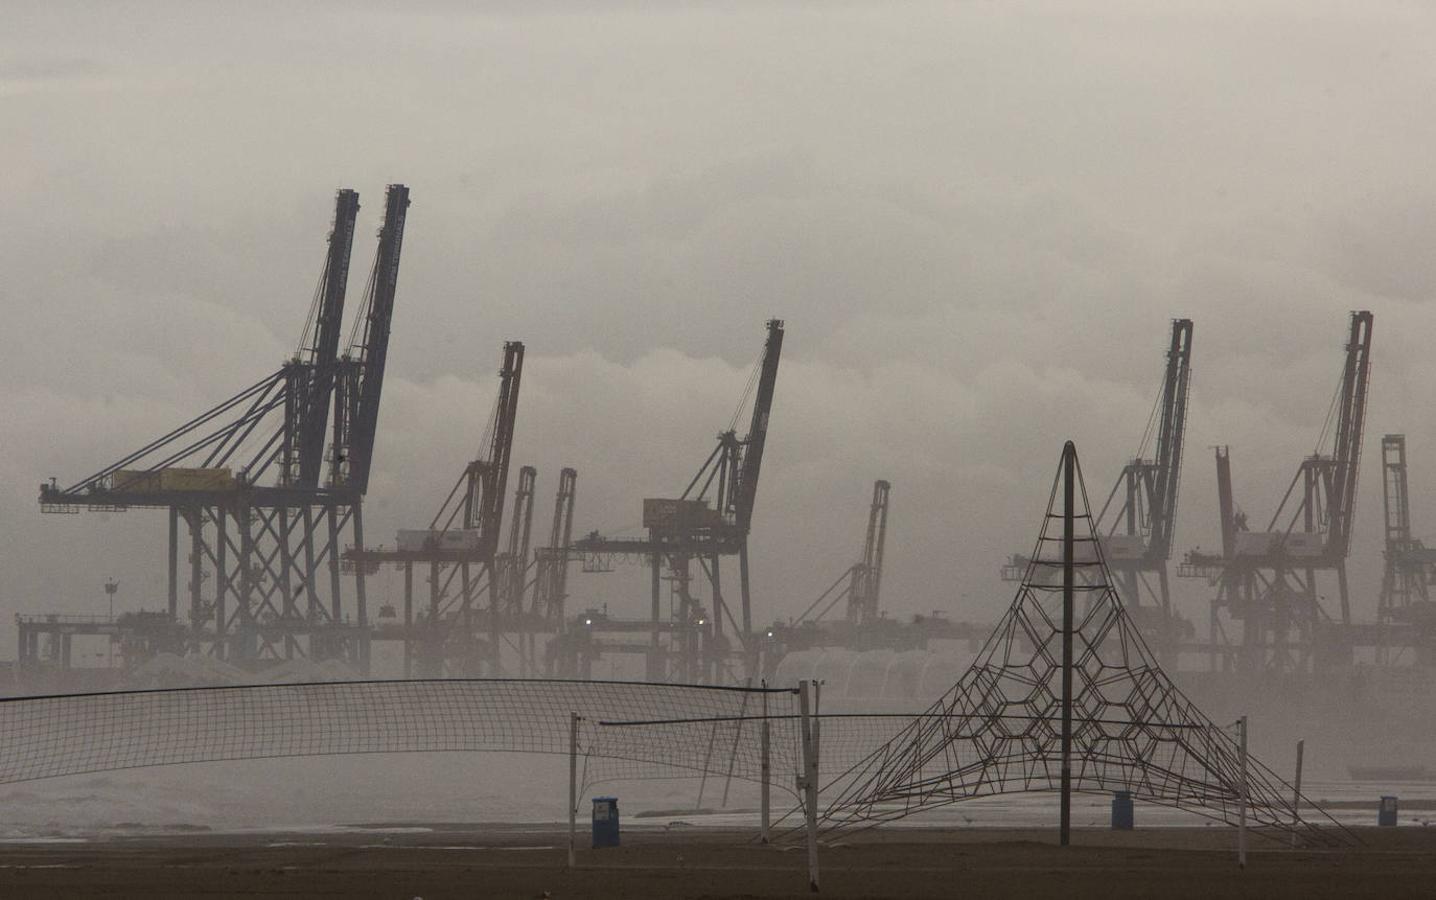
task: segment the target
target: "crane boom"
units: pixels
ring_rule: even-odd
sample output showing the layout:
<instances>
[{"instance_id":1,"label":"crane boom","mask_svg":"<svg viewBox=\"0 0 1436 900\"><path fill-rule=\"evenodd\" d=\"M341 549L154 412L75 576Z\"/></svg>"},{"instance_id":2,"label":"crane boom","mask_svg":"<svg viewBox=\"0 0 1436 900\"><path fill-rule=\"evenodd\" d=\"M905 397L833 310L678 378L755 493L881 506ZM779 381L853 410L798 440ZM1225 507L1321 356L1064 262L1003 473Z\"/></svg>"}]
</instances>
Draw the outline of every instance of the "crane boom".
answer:
<instances>
[{"instance_id":1,"label":"crane boom","mask_svg":"<svg viewBox=\"0 0 1436 900\"><path fill-rule=\"evenodd\" d=\"M1185 431L1190 375L1191 345L1194 323L1189 319L1173 320L1171 339L1163 385L1162 410L1154 459L1155 465L1150 507L1150 535L1146 556L1154 561L1170 559L1174 532Z\"/></svg>"},{"instance_id":2,"label":"crane boom","mask_svg":"<svg viewBox=\"0 0 1436 900\"><path fill-rule=\"evenodd\" d=\"M356 321L356 332L362 324L362 336L352 341L343 361L337 385L333 474L334 483L362 494L366 492L369 479L388 348L407 210L410 203L408 188L400 183L387 187L384 218L373 268L367 288L361 318Z\"/></svg>"},{"instance_id":3,"label":"crane boom","mask_svg":"<svg viewBox=\"0 0 1436 900\"><path fill-rule=\"evenodd\" d=\"M1230 559L1235 556L1236 534L1240 529L1234 499L1231 474L1230 451L1228 446L1217 446L1215 450L1215 458L1223 552L1223 559Z\"/></svg>"},{"instance_id":4,"label":"crane boom","mask_svg":"<svg viewBox=\"0 0 1436 900\"><path fill-rule=\"evenodd\" d=\"M1352 312L1342 381L1338 403L1338 416L1332 455L1333 465L1328 497L1328 554L1343 558L1348 554L1354 507L1369 380L1371 341L1373 314L1368 311Z\"/></svg>"},{"instance_id":5,"label":"crane boom","mask_svg":"<svg viewBox=\"0 0 1436 900\"><path fill-rule=\"evenodd\" d=\"M773 318L767 322L767 334L749 431L744 441L743 457L737 480L735 503L735 521L742 534L747 534L750 527L769 423L784 335L784 322Z\"/></svg>"},{"instance_id":6,"label":"crane boom","mask_svg":"<svg viewBox=\"0 0 1436 900\"><path fill-rule=\"evenodd\" d=\"M466 472L469 486L465 501L463 527L478 530L481 553L491 555L497 551L517 416L520 385L524 358L524 346L521 342L509 341L504 343L502 368L499 373L499 387L486 456L470 463Z\"/></svg>"},{"instance_id":7,"label":"crane boom","mask_svg":"<svg viewBox=\"0 0 1436 900\"><path fill-rule=\"evenodd\" d=\"M574 505L575 501L577 472L574 468L565 467L561 471L559 488L556 495L554 514L551 529L549 546L553 548L567 548L571 541Z\"/></svg>"},{"instance_id":8,"label":"crane boom","mask_svg":"<svg viewBox=\"0 0 1436 900\"><path fill-rule=\"evenodd\" d=\"M851 624L860 625L878 618L880 607L880 594L891 483L885 480L877 480L874 485L862 560L849 570L848 602L847 618Z\"/></svg>"},{"instance_id":9,"label":"crane boom","mask_svg":"<svg viewBox=\"0 0 1436 900\"><path fill-rule=\"evenodd\" d=\"M506 589L507 611L513 614L522 612L526 586L536 478L536 469L531 466L522 466L519 472L519 477L514 499L514 508L506 554L508 585Z\"/></svg>"},{"instance_id":10,"label":"crane boom","mask_svg":"<svg viewBox=\"0 0 1436 900\"><path fill-rule=\"evenodd\" d=\"M536 478L536 469L531 466L524 466L520 468L518 484L515 493L515 514L510 524L510 529L507 552L517 558L526 560L530 543L533 500Z\"/></svg>"},{"instance_id":11,"label":"crane boom","mask_svg":"<svg viewBox=\"0 0 1436 900\"><path fill-rule=\"evenodd\" d=\"M874 609L878 608L885 550L885 542L891 484L885 480L880 480L874 483L874 493L865 546L864 562L871 572L871 591Z\"/></svg>"},{"instance_id":12,"label":"crane boom","mask_svg":"<svg viewBox=\"0 0 1436 900\"><path fill-rule=\"evenodd\" d=\"M567 566L571 541L577 472L572 468L565 467L561 471L548 547L539 548L536 554L536 574L533 601L533 611L541 619L562 627L566 594Z\"/></svg>"},{"instance_id":13,"label":"crane boom","mask_svg":"<svg viewBox=\"0 0 1436 900\"><path fill-rule=\"evenodd\" d=\"M298 485L308 488L317 488L322 468L324 445L329 416L331 396L334 392L339 345L356 220L360 206L358 192L348 189L337 191L333 226L329 235L325 266L317 293L314 318L307 328L304 340L312 340L308 347L302 347L297 362L305 368L297 431L298 453Z\"/></svg>"}]
</instances>

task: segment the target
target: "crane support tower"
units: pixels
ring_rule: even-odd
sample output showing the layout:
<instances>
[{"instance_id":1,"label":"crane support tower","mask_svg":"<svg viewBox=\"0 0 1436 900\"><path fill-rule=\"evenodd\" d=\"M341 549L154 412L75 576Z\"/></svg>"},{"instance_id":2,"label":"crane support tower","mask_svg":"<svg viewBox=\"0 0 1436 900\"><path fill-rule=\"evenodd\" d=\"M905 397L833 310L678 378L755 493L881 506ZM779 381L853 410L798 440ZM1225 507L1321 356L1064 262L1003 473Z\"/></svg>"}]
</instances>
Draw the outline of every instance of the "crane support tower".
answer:
<instances>
[{"instance_id":1,"label":"crane support tower","mask_svg":"<svg viewBox=\"0 0 1436 900\"><path fill-rule=\"evenodd\" d=\"M76 484L62 488L53 479L40 490L41 511L52 513L160 508L168 511L168 587L165 650L203 652L256 668L267 660L300 657L346 660L359 671L367 671L369 652L364 570L354 570L355 608L347 610L342 599L340 546L346 532L362 545L362 504L371 464L409 200L408 188L398 184L388 186L377 252L353 339L342 357L339 348L353 237L360 203L356 191L339 190L322 273L296 354L277 371ZM333 414L328 479L321 484L331 409ZM188 611L182 615L181 593L188 595Z\"/></svg>"},{"instance_id":2,"label":"crane support tower","mask_svg":"<svg viewBox=\"0 0 1436 900\"><path fill-rule=\"evenodd\" d=\"M585 630L570 635L568 671L575 669L575 654L592 656L601 646L595 632L602 630L648 634L647 644L640 649L630 643L621 649L644 653L649 680L710 681L736 680L739 676L730 667L736 658L750 675L755 675L758 644L753 633L748 541L766 443L784 335L784 322L770 319L763 351L754 377L752 410L747 434L740 439L736 432L737 415L729 428L719 434L716 446L679 498L646 498L643 502L643 525L648 535L638 539L610 538L595 532L574 542L574 550L587 556L589 568L597 568L593 560L617 558L641 559L650 566L650 616L645 623L618 623L586 612L571 628ZM738 562L739 602L736 615L723 587L721 559L735 556ZM695 589L696 572L707 582L709 606L705 607ZM670 587L670 610L664 610L662 585L666 579Z\"/></svg>"},{"instance_id":3,"label":"crane support tower","mask_svg":"<svg viewBox=\"0 0 1436 900\"><path fill-rule=\"evenodd\" d=\"M506 550L496 557L495 568L498 590L496 623L515 622L519 654L520 676L538 675L535 624L527 619L524 603L532 567L530 553L536 474L534 467L524 465L519 472Z\"/></svg>"},{"instance_id":4,"label":"crane support tower","mask_svg":"<svg viewBox=\"0 0 1436 900\"><path fill-rule=\"evenodd\" d=\"M561 470L548 544L536 550L534 556L534 577L530 616L540 630L551 633L561 640L567 624L566 611L568 563L578 558L571 550L574 506L576 495L577 473L575 469L566 467ZM556 673L558 646L550 643L545 656L545 670L550 676Z\"/></svg>"},{"instance_id":5,"label":"crane support tower","mask_svg":"<svg viewBox=\"0 0 1436 900\"><path fill-rule=\"evenodd\" d=\"M1387 434L1382 437L1382 450L1384 529L1383 575L1379 597L1378 626L1382 628L1380 651L1381 661L1391 663L1397 646L1408 643L1415 646L1417 664L1436 664L1436 605L1431 598L1431 586L1436 580L1436 548L1429 548L1413 536L1409 498L1405 434Z\"/></svg>"},{"instance_id":6,"label":"crane support tower","mask_svg":"<svg viewBox=\"0 0 1436 900\"><path fill-rule=\"evenodd\" d=\"M1346 569L1357 484L1369 380L1373 316L1368 310L1351 313L1341 377L1319 448L1328 432L1331 436L1330 451L1314 453L1303 459L1265 530L1253 532L1234 498L1229 448L1215 449L1222 546L1221 555L1190 551L1178 573L1186 577L1206 577L1218 587L1210 608L1211 667L1249 672L1302 673L1325 666L1350 664L1354 643ZM1335 610L1324 604L1327 594L1318 583L1319 575L1334 579ZM1226 622L1241 623L1240 634L1229 635Z\"/></svg>"},{"instance_id":7,"label":"crane support tower","mask_svg":"<svg viewBox=\"0 0 1436 900\"><path fill-rule=\"evenodd\" d=\"M1102 555L1115 579L1117 591L1138 627L1160 655L1171 658L1184 634L1184 622L1172 605L1168 567L1172 552L1190 387L1193 322L1189 319L1175 319L1172 323L1161 390L1153 418L1157 429L1144 435L1141 450L1122 469L1097 518ZM1005 581L1021 581L1029 563L1027 555L1012 555L1001 571ZM1150 440L1154 449L1150 458L1144 454Z\"/></svg>"}]
</instances>

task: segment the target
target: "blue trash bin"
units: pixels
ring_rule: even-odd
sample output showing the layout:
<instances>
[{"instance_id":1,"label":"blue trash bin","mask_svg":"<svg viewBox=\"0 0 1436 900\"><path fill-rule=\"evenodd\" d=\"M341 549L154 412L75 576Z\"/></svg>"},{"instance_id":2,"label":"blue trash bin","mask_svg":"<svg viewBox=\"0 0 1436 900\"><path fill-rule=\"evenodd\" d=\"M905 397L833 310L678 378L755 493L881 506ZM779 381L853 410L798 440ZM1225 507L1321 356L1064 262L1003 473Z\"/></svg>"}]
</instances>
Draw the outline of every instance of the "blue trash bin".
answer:
<instances>
[{"instance_id":1,"label":"blue trash bin","mask_svg":"<svg viewBox=\"0 0 1436 900\"><path fill-rule=\"evenodd\" d=\"M595 849L620 846L620 823L617 797L595 797L593 801L592 824L592 846Z\"/></svg>"},{"instance_id":2,"label":"blue trash bin","mask_svg":"<svg viewBox=\"0 0 1436 900\"><path fill-rule=\"evenodd\" d=\"M1386 795L1381 797L1378 812L1378 826L1393 827L1397 825L1398 815L1398 797Z\"/></svg>"},{"instance_id":3,"label":"blue trash bin","mask_svg":"<svg viewBox=\"0 0 1436 900\"><path fill-rule=\"evenodd\" d=\"M1111 806L1111 829L1116 830L1132 830L1134 826L1134 808L1133 795L1131 791L1116 791L1113 795Z\"/></svg>"}]
</instances>

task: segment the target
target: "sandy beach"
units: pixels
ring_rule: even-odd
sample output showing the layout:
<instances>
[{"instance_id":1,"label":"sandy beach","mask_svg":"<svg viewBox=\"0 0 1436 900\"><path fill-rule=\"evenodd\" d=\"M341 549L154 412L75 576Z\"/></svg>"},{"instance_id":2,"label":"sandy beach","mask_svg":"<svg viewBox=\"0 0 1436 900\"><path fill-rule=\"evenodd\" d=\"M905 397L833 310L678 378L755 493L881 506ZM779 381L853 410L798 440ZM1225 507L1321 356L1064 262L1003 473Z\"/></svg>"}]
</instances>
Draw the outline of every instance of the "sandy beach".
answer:
<instances>
[{"instance_id":1,"label":"sandy beach","mask_svg":"<svg viewBox=\"0 0 1436 900\"><path fill-rule=\"evenodd\" d=\"M622 847L597 851L581 846L575 871L565 868L565 833L551 826L374 825L328 831L240 833L119 831L0 844L0 895L9 898L351 897L356 898L692 898L807 897L802 845L760 846L750 832L629 828ZM821 849L822 895L853 898L1024 897L1251 897L1427 896L1436 877L1436 830L1417 827L1356 830L1364 845L1344 850L1291 849L1257 839L1245 871L1235 866L1232 830L1218 827L1135 831L1079 830L1070 849L1057 848L1052 830L904 829L864 833Z\"/></svg>"}]
</instances>

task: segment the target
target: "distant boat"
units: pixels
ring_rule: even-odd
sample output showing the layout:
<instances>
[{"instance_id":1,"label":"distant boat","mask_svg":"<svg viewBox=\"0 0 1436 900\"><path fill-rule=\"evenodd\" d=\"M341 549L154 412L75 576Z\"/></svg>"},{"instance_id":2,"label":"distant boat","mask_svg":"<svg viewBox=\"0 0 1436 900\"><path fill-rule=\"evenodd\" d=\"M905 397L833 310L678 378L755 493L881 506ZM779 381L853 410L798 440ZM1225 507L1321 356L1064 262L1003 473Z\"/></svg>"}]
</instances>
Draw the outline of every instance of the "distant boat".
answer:
<instances>
[{"instance_id":1,"label":"distant boat","mask_svg":"<svg viewBox=\"0 0 1436 900\"><path fill-rule=\"evenodd\" d=\"M1423 781L1431 780L1426 767L1422 766L1348 766L1349 777L1354 781L1373 782L1400 782Z\"/></svg>"}]
</instances>

